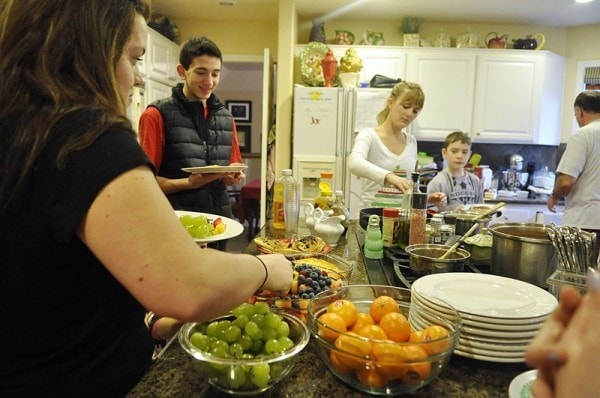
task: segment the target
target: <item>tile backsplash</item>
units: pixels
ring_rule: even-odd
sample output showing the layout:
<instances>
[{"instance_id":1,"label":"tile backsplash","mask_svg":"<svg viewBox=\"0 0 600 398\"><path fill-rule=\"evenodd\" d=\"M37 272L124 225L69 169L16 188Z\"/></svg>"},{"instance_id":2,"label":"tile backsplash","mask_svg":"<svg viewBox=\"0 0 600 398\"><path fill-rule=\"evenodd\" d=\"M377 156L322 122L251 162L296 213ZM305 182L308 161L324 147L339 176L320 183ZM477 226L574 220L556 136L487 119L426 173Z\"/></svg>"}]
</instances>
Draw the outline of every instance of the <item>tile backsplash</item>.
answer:
<instances>
[{"instance_id":1,"label":"tile backsplash","mask_svg":"<svg viewBox=\"0 0 600 398\"><path fill-rule=\"evenodd\" d=\"M472 153L477 153L481 155L480 165L488 165L495 173L507 169L506 158L513 154L520 154L523 158L523 171L526 171L528 163L535 163L535 170L539 169L543 166L547 166L550 171L555 171L561 156L564 152L566 144L561 144L557 146L533 145L503 144L490 144L472 143ZM441 153L443 142L432 142L418 141L418 151L425 151L428 155L433 156L439 167L443 164Z\"/></svg>"}]
</instances>

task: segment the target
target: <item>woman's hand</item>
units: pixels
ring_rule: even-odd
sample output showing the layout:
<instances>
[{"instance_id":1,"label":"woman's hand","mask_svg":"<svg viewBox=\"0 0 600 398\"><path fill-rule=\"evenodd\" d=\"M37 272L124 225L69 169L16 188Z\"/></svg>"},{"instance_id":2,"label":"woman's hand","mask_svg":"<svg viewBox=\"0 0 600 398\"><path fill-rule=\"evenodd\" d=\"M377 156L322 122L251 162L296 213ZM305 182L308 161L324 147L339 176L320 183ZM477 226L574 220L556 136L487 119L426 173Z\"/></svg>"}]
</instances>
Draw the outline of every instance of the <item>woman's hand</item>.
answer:
<instances>
[{"instance_id":1,"label":"woman's hand","mask_svg":"<svg viewBox=\"0 0 600 398\"><path fill-rule=\"evenodd\" d=\"M412 187L412 183L413 182L408 179L400 177L393 173L388 173L385 178L384 182L395 187L401 191L403 193L407 191L410 191Z\"/></svg>"}]
</instances>

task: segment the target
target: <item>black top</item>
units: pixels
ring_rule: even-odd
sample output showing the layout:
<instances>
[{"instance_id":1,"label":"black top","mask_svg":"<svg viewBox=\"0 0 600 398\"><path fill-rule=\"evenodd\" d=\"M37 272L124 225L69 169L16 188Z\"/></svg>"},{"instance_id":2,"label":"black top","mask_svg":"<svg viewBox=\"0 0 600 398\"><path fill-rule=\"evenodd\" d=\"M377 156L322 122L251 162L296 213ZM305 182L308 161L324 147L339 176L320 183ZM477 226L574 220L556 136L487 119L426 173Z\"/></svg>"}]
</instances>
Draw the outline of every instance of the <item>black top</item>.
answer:
<instances>
[{"instance_id":1,"label":"black top","mask_svg":"<svg viewBox=\"0 0 600 398\"><path fill-rule=\"evenodd\" d=\"M23 192L0 220L0 342L0 396L39 396L52 397L91 396L114 397L123 396L137 381L150 364L153 346L150 334L143 322L145 310L107 270L78 238L75 231L96 196L105 185L123 172L144 164L153 167L133 135L123 129L114 129L105 133L87 148L70 156L63 171L58 170L55 164L58 148L70 133L85 121L81 118L72 118L58 127L49 144L36 163L34 172Z\"/></svg>"}]
</instances>

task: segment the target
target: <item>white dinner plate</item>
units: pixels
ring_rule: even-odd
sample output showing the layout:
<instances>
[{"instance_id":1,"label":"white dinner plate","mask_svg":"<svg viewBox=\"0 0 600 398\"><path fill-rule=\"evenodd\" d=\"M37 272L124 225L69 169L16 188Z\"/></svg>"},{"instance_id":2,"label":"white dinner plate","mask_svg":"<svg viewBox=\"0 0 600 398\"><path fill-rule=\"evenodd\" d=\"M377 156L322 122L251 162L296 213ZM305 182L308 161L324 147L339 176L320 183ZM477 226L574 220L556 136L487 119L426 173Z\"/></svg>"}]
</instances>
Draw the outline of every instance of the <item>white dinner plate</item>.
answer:
<instances>
[{"instance_id":1,"label":"white dinner plate","mask_svg":"<svg viewBox=\"0 0 600 398\"><path fill-rule=\"evenodd\" d=\"M523 353L527 348L527 344L523 343L517 345L505 344L501 344L481 342L467 338L461 338L459 335L459 347L467 347L481 349L494 352L500 351L501 352L518 352Z\"/></svg>"},{"instance_id":2,"label":"white dinner plate","mask_svg":"<svg viewBox=\"0 0 600 398\"><path fill-rule=\"evenodd\" d=\"M476 322L482 322L494 324L509 325L516 325L520 326L525 325L534 325L543 324L546 319L548 318L549 314L527 318L517 318L513 319L507 318L492 318L485 316L480 316L458 311L460 314L463 321L468 320ZM438 311L439 312L449 314L448 308L440 301L434 297L423 296L415 291L413 291L413 296L419 304Z\"/></svg>"},{"instance_id":3,"label":"white dinner plate","mask_svg":"<svg viewBox=\"0 0 600 398\"><path fill-rule=\"evenodd\" d=\"M427 275L416 280L412 285L412 289L419 294L436 297L447 302L459 312L491 318L500 318L521 319L541 316L549 314L555 309L558 303L555 297L548 292L532 284L510 278L487 274L453 272Z\"/></svg>"},{"instance_id":4,"label":"white dinner plate","mask_svg":"<svg viewBox=\"0 0 600 398\"><path fill-rule=\"evenodd\" d=\"M541 321L528 323L516 324L507 324L499 322L480 321L471 319L467 317L463 316L463 314L459 312L461 314L462 324L471 327L496 330L519 331L538 330L542 324L545 318L541 318ZM412 300L416 303L427 308L432 312L441 317L451 317L451 314L444 312L442 307L436 306L421 300L423 300L416 294L412 294Z\"/></svg>"},{"instance_id":5,"label":"white dinner plate","mask_svg":"<svg viewBox=\"0 0 600 398\"><path fill-rule=\"evenodd\" d=\"M194 174L220 173L226 173L239 172L244 170L249 167L246 165L238 165L224 166L210 165L212 166L192 167L182 168L181 170Z\"/></svg>"},{"instance_id":6,"label":"white dinner plate","mask_svg":"<svg viewBox=\"0 0 600 398\"><path fill-rule=\"evenodd\" d=\"M537 376L537 369L533 369L522 373L516 376L511 382L509 386L509 398L532 398L531 389L531 385Z\"/></svg>"},{"instance_id":7,"label":"white dinner plate","mask_svg":"<svg viewBox=\"0 0 600 398\"><path fill-rule=\"evenodd\" d=\"M460 351L467 354L478 355L496 358L510 358L523 361L524 357L524 350L520 351L495 351L482 349L463 345L460 345L456 348Z\"/></svg>"},{"instance_id":8,"label":"white dinner plate","mask_svg":"<svg viewBox=\"0 0 600 398\"><path fill-rule=\"evenodd\" d=\"M468 358L485 361L489 362L502 363L524 363L524 357L516 358L510 358L491 356L474 354L462 351L458 348L454 350L454 354Z\"/></svg>"},{"instance_id":9,"label":"white dinner plate","mask_svg":"<svg viewBox=\"0 0 600 398\"><path fill-rule=\"evenodd\" d=\"M233 238L239 235L244 232L244 227L239 222L229 218L213 214L187 211L175 210L177 217L180 217L184 215L190 215L195 217L201 215L206 216L210 223L217 218L221 218L227 229L223 233L216 235L200 239L196 238L193 238L196 242L201 243L206 243Z\"/></svg>"}]
</instances>

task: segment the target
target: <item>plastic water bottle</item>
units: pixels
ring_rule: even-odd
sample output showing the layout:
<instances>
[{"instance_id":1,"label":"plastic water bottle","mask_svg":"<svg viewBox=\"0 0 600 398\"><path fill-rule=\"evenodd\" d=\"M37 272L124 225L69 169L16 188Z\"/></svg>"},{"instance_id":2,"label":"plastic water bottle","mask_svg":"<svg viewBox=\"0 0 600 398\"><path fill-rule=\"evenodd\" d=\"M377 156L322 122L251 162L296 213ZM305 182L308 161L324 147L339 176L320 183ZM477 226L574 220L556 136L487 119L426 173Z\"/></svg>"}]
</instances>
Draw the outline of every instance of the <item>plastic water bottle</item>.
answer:
<instances>
[{"instance_id":1,"label":"plastic water bottle","mask_svg":"<svg viewBox=\"0 0 600 398\"><path fill-rule=\"evenodd\" d=\"M283 175L277 179L274 185L273 202L273 212L272 217L274 230L280 231L284 231L286 227L285 225L284 210L284 181L286 176Z\"/></svg>"},{"instance_id":2,"label":"plastic water bottle","mask_svg":"<svg viewBox=\"0 0 600 398\"><path fill-rule=\"evenodd\" d=\"M283 176L284 200L284 207L285 233L286 237L293 238L297 236L300 205L299 191L299 187L292 174L292 169L284 169L282 172Z\"/></svg>"}]
</instances>

